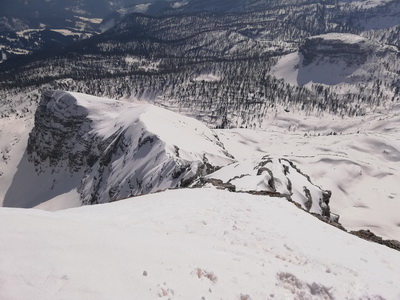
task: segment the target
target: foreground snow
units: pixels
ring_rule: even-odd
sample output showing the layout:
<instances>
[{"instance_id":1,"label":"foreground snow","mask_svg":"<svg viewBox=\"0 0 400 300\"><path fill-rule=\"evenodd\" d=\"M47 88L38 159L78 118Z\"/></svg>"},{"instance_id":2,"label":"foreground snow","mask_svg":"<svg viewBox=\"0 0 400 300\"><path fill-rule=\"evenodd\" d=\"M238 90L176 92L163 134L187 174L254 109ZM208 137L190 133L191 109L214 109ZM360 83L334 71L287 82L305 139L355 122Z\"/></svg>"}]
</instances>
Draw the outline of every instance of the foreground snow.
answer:
<instances>
[{"instance_id":1,"label":"foreground snow","mask_svg":"<svg viewBox=\"0 0 400 300\"><path fill-rule=\"evenodd\" d=\"M400 276L400 254L392 249L362 240L323 223L283 199L232 193L210 189L190 189L164 192L109 204L82 207L53 213L43 211L0 208L0 299L186 299L400 299L398 280Z\"/></svg>"}]
</instances>

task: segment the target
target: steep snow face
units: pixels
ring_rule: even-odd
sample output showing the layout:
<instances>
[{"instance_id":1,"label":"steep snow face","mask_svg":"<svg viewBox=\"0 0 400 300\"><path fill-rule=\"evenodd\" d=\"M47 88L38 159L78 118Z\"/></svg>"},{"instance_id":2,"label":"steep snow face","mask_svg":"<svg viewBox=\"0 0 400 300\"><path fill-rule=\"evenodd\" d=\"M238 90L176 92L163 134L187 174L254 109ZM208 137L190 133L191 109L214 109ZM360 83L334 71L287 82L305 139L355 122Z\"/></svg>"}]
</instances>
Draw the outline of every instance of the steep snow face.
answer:
<instances>
[{"instance_id":1,"label":"steep snow face","mask_svg":"<svg viewBox=\"0 0 400 300\"><path fill-rule=\"evenodd\" d=\"M5 242L0 243L0 298L9 300L28 299L243 299L399 299L400 253L387 247L365 241L321 222L283 199L219 191L212 189L184 189L164 192L103 205L89 206L52 213L35 210L0 208L0 240Z\"/></svg>"},{"instance_id":2,"label":"steep snow face","mask_svg":"<svg viewBox=\"0 0 400 300\"><path fill-rule=\"evenodd\" d=\"M384 95L394 96L391 85L397 80L397 71L400 67L398 58L400 53L397 48L392 46L382 45L357 35L338 33L329 33L308 38L300 48L298 52L287 55L281 58L273 69L273 73L276 77L285 79L290 83L295 85L322 84L333 86L337 86L336 91L340 93L355 92L361 88L357 84L361 85L363 92L370 90L373 95L376 89ZM380 87L375 87L378 81Z\"/></svg>"},{"instance_id":3,"label":"steep snow face","mask_svg":"<svg viewBox=\"0 0 400 300\"><path fill-rule=\"evenodd\" d=\"M302 208L308 211L329 217L330 216L329 203L331 192L322 190L318 187L311 183L310 178L302 173L293 163L285 159L277 159L266 156L259 160L249 160L232 164L206 176L203 182L210 183L218 187L224 187L235 191L283 197L289 200L300 204Z\"/></svg>"},{"instance_id":4,"label":"steep snow face","mask_svg":"<svg viewBox=\"0 0 400 300\"><path fill-rule=\"evenodd\" d=\"M31 207L64 194L75 192L71 200L75 202L77 197L85 204L102 203L121 199L129 196L154 192L169 188L184 186L190 183L200 175L206 174L221 166L231 163L233 159L225 150L215 133L200 122L151 105L137 105L80 94L57 91L49 91L44 94L35 116L35 126L30 134L27 150L19 165L10 188L5 195L4 206L23 207Z\"/></svg>"}]
</instances>

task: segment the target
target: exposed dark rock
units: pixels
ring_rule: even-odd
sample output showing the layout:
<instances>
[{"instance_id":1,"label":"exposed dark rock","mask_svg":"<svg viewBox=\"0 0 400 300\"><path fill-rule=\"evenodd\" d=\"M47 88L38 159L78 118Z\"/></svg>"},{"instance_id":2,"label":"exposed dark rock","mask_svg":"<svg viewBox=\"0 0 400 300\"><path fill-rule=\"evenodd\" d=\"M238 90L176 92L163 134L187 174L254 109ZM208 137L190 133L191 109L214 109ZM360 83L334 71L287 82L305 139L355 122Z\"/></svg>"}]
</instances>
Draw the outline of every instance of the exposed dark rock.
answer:
<instances>
[{"instance_id":1,"label":"exposed dark rock","mask_svg":"<svg viewBox=\"0 0 400 300\"><path fill-rule=\"evenodd\" d=\"M356 231L353 231L349 232L349 233L359 237L368 241L370 241L387 246L398 251L400 251L400 242L396 240L386 240L376 235L372 232L369 230L360 230Z\"/></svg>"},{"instance_id":2,"label":"exposed dark rock","mask_svg":"<svg viewBox=\"0 0 400 300\"><path fill-rule=\"evenodd\" d=\"M313 213L311 213L313 216L326 223L339 229L347 232L347 230L339 223L339 219L338 214L337 216L336 214L337 218L329 218L325 216Z\"/></svg>"},{"instance_id":3,"label":"exposed dark rock","mask_svg":"<svg viewBox=\"0 0 400 300\"><path fill-rule=\"evenodd\" d=\"M307 201L305 203L306 209L309 211L311 209L312 205L312 197L310 191L305 187L303 187L304 193L307 199Z\"/></svg>"},{"instance_id":4,"label":"exposed dark rock","mask_svg":"<svg viewBox=\"0 0 400 300\"><path fill-rule=\"evenodd\" d=\"M303 65L308 65L322 56L326 59L339 57L350 64L361 64L365 62L368 56L375 52L374 51L371 45L372 43L367 40L355 35L347 34L339 34L333 33L308 38L299 49L304 58Z\"/></svg>"},{"instance_id":5,"label":"exposed dark rock","mask_svg":"<svg viewBox=\"0 0 400 300\"><path fill-rule=\"evenodd\" d=\"M208 178L200 178L199 183L198 183L193 187L199 187L203 186L208 183L209 183L218 188L219 189L225 189L232 192L236 192L236 188L233 184L229 183L225 183L221 180L220 179Z\"/></svg>"}]
</instances>

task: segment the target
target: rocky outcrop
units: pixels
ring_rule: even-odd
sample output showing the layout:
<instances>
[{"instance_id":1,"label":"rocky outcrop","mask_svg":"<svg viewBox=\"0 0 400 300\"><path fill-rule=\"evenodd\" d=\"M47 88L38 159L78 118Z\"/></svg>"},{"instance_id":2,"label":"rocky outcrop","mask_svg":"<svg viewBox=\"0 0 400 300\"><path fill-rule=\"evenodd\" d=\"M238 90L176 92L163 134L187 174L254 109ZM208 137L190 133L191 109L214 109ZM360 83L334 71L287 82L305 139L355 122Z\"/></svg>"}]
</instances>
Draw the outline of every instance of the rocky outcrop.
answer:
<instances>
[{"instance_id":1,"label":"rocky outcrop","mask_svg":"<svg viewBox=\"0 0 400 300\"><path fill-rule=\"evenodd\" d=\"M397 54L398 50L392 46L384 46L355 34L343 33L328 33L307 38L299 49L299 52L304 56L303 65L307 65L320 58L331 59L339 58L351 65L355 64L358 65L365 63L367 59L374 55L380 57L382 57L390 53Z\"/></svg>"},{"instance_id":2,"label":"rocky outcrop","mask_svg":"<svg viewBox=\"0 0 400 300\"><path fill-rule=\"evenodd\" d=\"M83 204L101 203L123 199L130 196L150 193L166 189L187 186L196 179L232 162L233 158L225 150L215 133L200 122L151 105L137 105L79 94L60 91L49 91L44 93L35 116L35 125L28 140L27 155L29 162L35 166L36 176L41 176L44 181L54 180L53 189L57 189L57 185L64 184L55 179L57 174L63 173L75 178L80 177L80 184L76 188Z\"/></svg>"},{"instance_id":3,"label":"rocky outcrop","mask_svg":"<svg viewBox=\"0 0 400 300\"><path fill-rule=\"evenodd\" d=\"M29 158L37 167L43 162L48 161L49 165L53 167L67 167L72 172L76 172L91 161L92 147L93 142L88 137L88 130L91 126L92 121L88 118L89 112L85 107L78 105L76 98L69 94L62 92L47 91L43 95L41 101L38 106L35 117L35 125L30 135L27 148Z\"/></svg>"},{"instance_id":4,"label":"rocky outcrop","mask_svg":"<svg viewBox=\"0 0 400 300\"><path fill-rule=\"evenodd\" d=\"M44 93L35 116L35 125L29 137L25 162L21 164L15 178L20 182L27 176L34 179L31 183L27 182L21 194L20 184L16 182L11 188L6 202L8 206L14 206L12 197L20 199L32 199L32 190L43 189L36 197L51 199L75 189L82 204L103 203L177 187L212 185L232 191L279 197L283 197L300 205L304 210L327 217L330 216L329 204L330 192L322 190L310 182L310 178L304 174L289 160L265 157L259 161L235 162L233 157L227 152L215 133L198 121L151 105L133 104L80 94L60 91L49 91ZM37 205L39 200L34 200L31 205L17 205L27 207Z\"/></svg>"},{"instance_id":5,"label":"rocky outcrop","mask_svg":"<svg viewBox=\"0 0 400 300\"><path fill-rule=\"evenodd\" d=\"M396 75L399 68L398 60L400 53L398 47L382 44L354 34L336 33L329 33L320 35L308 37L299 48L297 52L286 55L279 59L271 72L278 78L282 78L294 85L305 86L310 85L320 90L315 86L320 84L331 86L330 91L340 94L346 94L360 98L369 105L375 105L376 101L368 98L377 99L384 101L397 99L397 92L393 88L397 83L398 79ZM323 103L322 107L328 107L335 110L337 105L337 100L329 99L328 94L325 94L325 101L335 101L327 106ZM347 106L345 98L339 98L343 105Z\"/></svg>"},{"instance_id":6,"label":"rocky outcrop","mask_svg":"<svg viewBox=\"0 0 400 300\"><path fill-rule=\"evenodd\" d=\"M238 162L222 168L219 170L200 179L195 186L203 186L210 185L220 189L225 189L236 192L243 192L257 195L261 195L284 198L299 205L303 210L331 219L329 203L331 192L320 188L312 183L309 177L301 172L293 163L285 159L273 158L266 156L259 161L254 161Z\"/></svg>"},{"instance_id":7,"label":"rocky outcrop","mask_svg":"<svg viewBox=\"0 0 400 300\"><path fill-rule=\"evenodd\" d=\"M303 65L306 66L322 58L330 60L340 59L344 61L349 65L359 65L365 63L369 57L373 55L382 56L386 55L389 52L396 52L395 47L383 46L357 35L340 33L331 33L327 34L324 34L307 38L303 44L299 49L299 52L304 56Z\"/></svg>"},{"instance_id":8,"label":"rocky outcrop","mask_svg":"<svg viewBox=\"0 0 400 300\"><path fill-rule=\"evenodd\" d=\"M399 251L400 251L400 242L396 240L386 240L381 237L376 235L372 232L370 230L366 230L362 229L364 230L352 231L348 232L365 240L377 243Z\"/></svg>"},{"instance_id":9,"label":"rocky outcrop","mask_svg":"<svg viewBox=\"0 0 400 300\"><path fill-rule=\"evenodd\" d=\"M304 58L303 65L307 65L318 59L320 57L326 57L335 58L339 57L344 58L350 62L355 63L363 63L368 55L370 55L371 49L365 46L366 40L356 35L344 34L326 34L322 35L314 36L305 40L304 44L298 49Z\"/></svg>"}]
</instances>

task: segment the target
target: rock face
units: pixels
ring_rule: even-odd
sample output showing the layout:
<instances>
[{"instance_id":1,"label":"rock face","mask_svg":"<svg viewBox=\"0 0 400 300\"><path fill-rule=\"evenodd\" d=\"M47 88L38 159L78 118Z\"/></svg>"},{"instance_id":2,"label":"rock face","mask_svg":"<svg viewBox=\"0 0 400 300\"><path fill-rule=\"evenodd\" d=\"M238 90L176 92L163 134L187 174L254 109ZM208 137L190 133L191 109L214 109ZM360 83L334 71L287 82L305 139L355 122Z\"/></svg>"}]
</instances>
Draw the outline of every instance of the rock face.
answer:
<instances>
[{"instance_id":1,"label":"rock face","mask_svg":"<svg viewBox=\"0 0 400 300\"><path fill-rule=\"evenodd\" d=\"M376 235L369 230L359 230L357 231L351 231L350 234L352 234L366 240L380 244L384 245L395 250L400 251L400 242L396 240L386 240L381 237Z\"/></svg>"},{"instance_id":2,"label":"rock face","mask_svg":"<svg viewBox=\"0 0 400 300\"><path fill-rule=\"evenodd\" d=\"M49 91L44 93L35 116L35 126L30 134L27 150L25 167L19 167L18 172L27 172L27 166L34 167L36 174L30 174L43 189L49 186L53 192L65 185L65 178L73 178L77 185L70 187L76 189L83 204L103 203L122 199L130 196L150 193L170 188L186 186L199 177L233 162L233 157L228 154L214 132L198 121L151 105L139 105L110 100L81 94L58 91ZM18 187L15 185L10 188L8 199L4 202L8 206L33 206L41 202L38 199L29 205L16 205L11 196ZM25 188L25 194L28 199L31 195L28 184ZM25 197L19 191L18 198Z\"/></svg>"},{"instance_id":3,"label":"rock face","mask_svg":"<svg viewBox=\"0 0 400 300\"><path fill-rule=\"evenodd\" d=\"M304 44L300 47L299 52L304 56L303 65L306 66L317 60L322 58L329 59L336 59L340 58L350 65L357 64L364 64L371 55L378 55L382 56L391 51L396 51L391 47L384 47L378 44L368 40L360 36L352 34L336 33L330 33L311 37L305 40Z\"/></svg>"},{"instance_id":4,"label":"rock face","mask_svg":"<svg viewBox=\"0 0 400 300\"><path fill-rule=\"evenodd\" d=\"M329 90L339 94L347 94L362 95L362 102L376 104L377 102L367 98L371 95L373 99L387 100L392 99L397 99L397 90L392 88L398 85L398 75L400 51L397 47L378 43L354 34L333 33L308 37L296 52L283 56L273 68L272 73L278 78L283 78L292 84L303 86L309 84L322 84L333 87Z\"/></svg>"},{"instance_id":5,"label":"rock face","mask_svg":"<svg viewBox=\"0 0 400 300\"><path fill-rule=\"evenodd\" d=\"M329 203L331 192L320 188L312 183L309 177L301 172L293 163L285 159L271 158L267 156L260 161L254 161L238 162L222 168L200 180L200 185L211 185L221 189L227 189L231 191L278 197L282 197L299 205L306 211L330 218L330 212Z\"/></svg>"},{"instance_id":6,"label":"rock face","mask_svg":"<svg viewBox=\"0 0 400 300\"><path fill-rule=\"evenodd\" d=\"M93 122L88 118L89 112L84 106L79 105L77 99L68 93L48 91L44 93L35 115L35 126L30 135L27 148L30 160L37 166L46 161L53 167L65 166L72 172L76 172L82 168L86 164L91 162L91 154L95 154L92 148L93 141L88 138L88 130ZM96 144L103 149L102 144L108 142L99 140Z\"/></svg>"}]
</instances>

